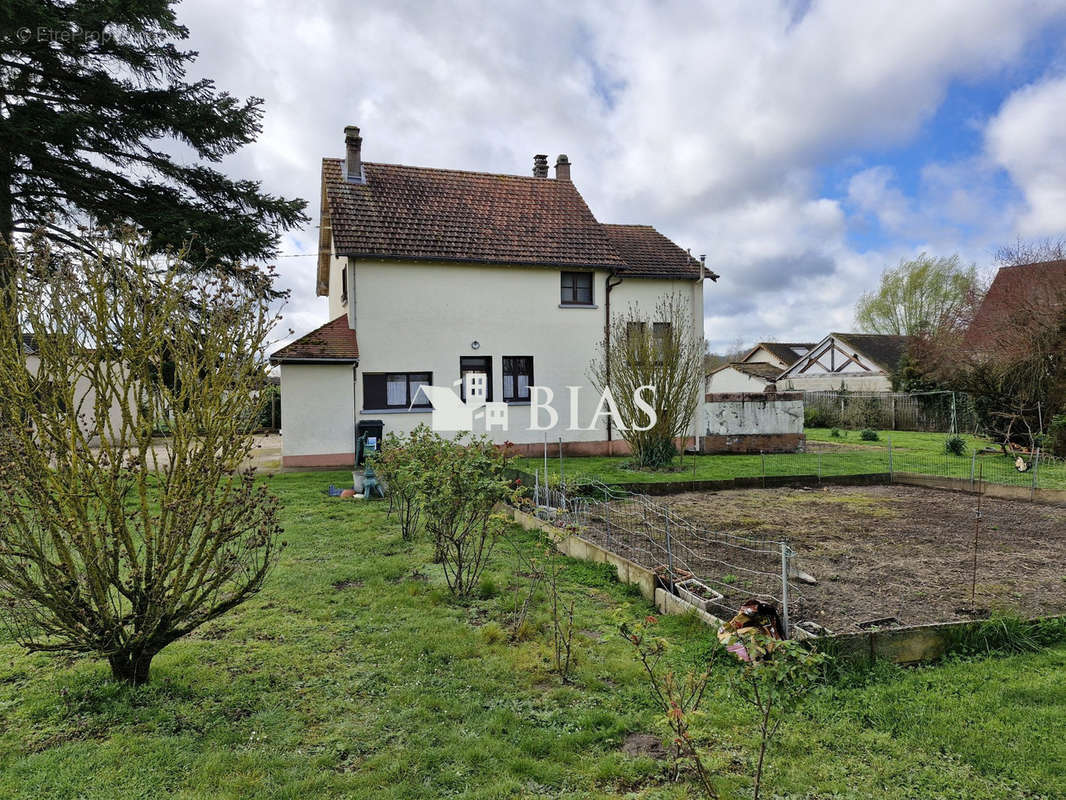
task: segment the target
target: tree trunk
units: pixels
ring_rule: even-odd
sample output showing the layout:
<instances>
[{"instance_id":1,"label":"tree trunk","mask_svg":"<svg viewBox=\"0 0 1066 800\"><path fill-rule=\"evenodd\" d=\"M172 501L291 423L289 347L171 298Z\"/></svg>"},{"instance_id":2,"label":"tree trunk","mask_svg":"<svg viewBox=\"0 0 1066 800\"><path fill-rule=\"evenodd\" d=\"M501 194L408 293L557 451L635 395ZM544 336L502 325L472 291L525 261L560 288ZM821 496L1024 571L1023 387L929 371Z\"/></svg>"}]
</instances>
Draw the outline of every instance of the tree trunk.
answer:
<instances>
[{"instance_id":1,"label":"tree trunk","mask_svg":"<svg viewBox=\"0 0 1066 800\"><path fill-rule=\"evenodd\" d=\"M108 659L114 680L134 685L142 685L148 682L150 666L154 654L142 653L132 653L124 652L109 656Z\"/></svg>"}]
</instances>

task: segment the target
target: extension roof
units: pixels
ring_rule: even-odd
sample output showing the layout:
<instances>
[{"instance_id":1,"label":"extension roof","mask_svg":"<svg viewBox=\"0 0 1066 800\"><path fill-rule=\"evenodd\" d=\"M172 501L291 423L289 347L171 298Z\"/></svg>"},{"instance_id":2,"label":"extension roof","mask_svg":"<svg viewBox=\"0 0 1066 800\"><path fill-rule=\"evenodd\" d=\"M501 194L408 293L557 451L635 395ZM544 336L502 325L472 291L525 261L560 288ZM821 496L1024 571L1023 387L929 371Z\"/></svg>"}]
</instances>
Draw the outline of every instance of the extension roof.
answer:
<instances>
[{"instance_id":1,"label":"extension roof","mask_svg":"<svg viewBox=\"0 0 1066 800\"><path fill-rule=\"evenodd\" d=\"M358 364L359 352L356 332L349 327L347 314L340 316L273 353L270 358L272 364L317 362L329 362Z\"/></svg>"},{"instance_id":2,"label":"extension roof","mask_svg":"<svg viewBox=\"0 0 1066 800\"><path fill-rule=\"evenodd\" d=\"M318 273L318 294L327 293L329 260L327 232L332 234L335 255L369 259L474 263L610 269L623 276L692 279L700 276L700 262L649 226L599 224L572 182L565 180L362 162L364 182L352 182L343 178L344 159L325 158L322 166L323 200L322 224L323 234ZM707 277L719 277L708 270Z\"/></svg>"}]
</instances>

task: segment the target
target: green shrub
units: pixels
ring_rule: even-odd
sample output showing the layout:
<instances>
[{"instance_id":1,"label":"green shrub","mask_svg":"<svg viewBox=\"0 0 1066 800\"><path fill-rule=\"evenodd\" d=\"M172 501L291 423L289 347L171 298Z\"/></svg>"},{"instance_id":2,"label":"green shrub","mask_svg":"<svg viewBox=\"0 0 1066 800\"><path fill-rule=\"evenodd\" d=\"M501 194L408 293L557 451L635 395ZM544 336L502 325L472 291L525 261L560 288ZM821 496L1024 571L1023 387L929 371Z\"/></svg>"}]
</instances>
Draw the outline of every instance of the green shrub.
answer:
<instances>
[{"instance_id":1,"label":"green shrub","mask_svg":"<svg viewBox=\"0 0 1066 800\"><path fill-rule=\"evenodd\" d=\"M952 436L945 440L945 453L960 456L964 455L966 452L966 443L964 438L957 436Z\"/></svg>"},{"instance_id":2,"label":"green shrub","mask_svg":"<svg viewBox=\"0 0 1066 800\"><path fill-rule=\"evenodd\" d=\"M1048 430L1048 438L1047 447L1053 455L1060 457L1066 457L1066 414L1060 414L1053 417Z\"/></svg>"},{"instance_id":3,"label":"green shrub","mask_svg":"<svg viewBox=\"0 0 1066 800\"><path fill-rule=\"evenodd\" d=\"M833 427L829 434L831 438L841 438L841 432L839 428Z\"/></svg>"},{"instance_id":4,"label":"green shrub","mask_svg":"<svg viewBox=\"0 0 1066 800\"><path fill-rule=\"evenodd\" d=\"M869 428L865 428L860 433L860 439L864 441L879 441L879 436L878 432Z\"/></svg>"},{"instance_id":5,"label":"green shrub","mask_svg":"<svg viewBox=\"0 0 1066 800\"><path fill-rule=\"evenodd\" d=\"M822 405L807 405L804 409L804 426L810 428L823 428L830 427L837 424L838 420L838 416L835 412L831 411Z\"/></svg>"}]
</instances>

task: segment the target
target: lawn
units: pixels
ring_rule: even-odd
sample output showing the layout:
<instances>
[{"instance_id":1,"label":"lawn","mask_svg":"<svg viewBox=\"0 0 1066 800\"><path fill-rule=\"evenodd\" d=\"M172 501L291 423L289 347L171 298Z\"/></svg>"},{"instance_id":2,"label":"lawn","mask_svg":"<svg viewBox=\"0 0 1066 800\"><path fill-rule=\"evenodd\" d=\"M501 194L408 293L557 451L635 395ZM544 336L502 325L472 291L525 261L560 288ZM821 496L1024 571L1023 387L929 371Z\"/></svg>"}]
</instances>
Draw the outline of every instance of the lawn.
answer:
<instances>
[{"instance_id":1,"label":"lawn","mask_svg":"<svg viewBox=\"0 0 1066 800\"><path fill-rule=\"evenodd\" d=\"M498 547L480 600L463 606L449 599L427 543L404 544L384 505L329 499L322 490L351 476L343 472L281 475L271 481L284 500L285 552L263 591L248 604L157 656L150 685L134 689L110 683L106 667L90 659L27 655L0 633L0 797L23 798L442 798L695 798L688 785L671 783L663 762L624 756L619 747L627 733L665 731L628 644L615 634L610 621L617 608L637 619L651 611L646 602L598 566L567 561L563 586L577 602L578 660L574 685L564 687L550 671L545 608L537 608L532 632L517 644L500 635L515 569L508 547ZM884 665L868 672L849 672L818 689L772 751L766 795L806 797L967 798L1049 797L1066 795L1066 645L1038 652L958 661L908 671ZM748 797L756 722L727 689L734 666L721 656L711 659L716 678L697 731L724 797ZM671 646L668 658L677 669L702 668L717 649L710 631L691 618L663 618L658 627ZM533 533L514 532L519 548L539 548Z\"/></svg>"},{"instance_id":2,"label":"lawn","mask_svg":"<svg viewBox=\"0 0 1066 800\"><path fill-rule=\"evenodd\" d=\"M806 452L758 455L687 455L678 459L674 470L657 472L626 469L628 457L567 457L562 462L562 476L569 480L597 479L607 483L652 483L673 481L795 476L839 476L876 473L903 472L969 480L972 470L986 481L1026 487L1033 483L1033 471L1017 472L1014 456L1004 456L998 450L983 452L993 444L979 437L963 436L967 450L962 456L945 452L946 434L898 431L880 431L878 441L861 441L860 431L841 431L839 437L832 437L830 429L809 429L805 431L809 444ZM1043 458L1036 471L1039 488L1066 489L1066 461ZM559 453L549 445L548 472L553 485L560 478ZM544 458L518 459L518 468L531 473L538 469L543 476Z\"/></svg>"}]
</instances>

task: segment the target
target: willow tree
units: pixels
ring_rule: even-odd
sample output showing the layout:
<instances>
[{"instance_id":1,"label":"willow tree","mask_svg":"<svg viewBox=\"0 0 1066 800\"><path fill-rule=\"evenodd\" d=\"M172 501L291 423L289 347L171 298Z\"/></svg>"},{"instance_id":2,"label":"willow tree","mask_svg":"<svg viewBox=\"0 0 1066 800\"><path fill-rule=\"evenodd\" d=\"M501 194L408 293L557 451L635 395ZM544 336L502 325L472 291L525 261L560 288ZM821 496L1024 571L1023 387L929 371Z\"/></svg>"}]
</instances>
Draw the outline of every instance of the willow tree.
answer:
<instances>
[{"instance_id":1,"label":"willow tree","mask_svg":"<svg viewBox=\"0 0 1066 800\"><path fill-rule=\"evenodd\" d=\"M275 319L257 293L234 277L195 275L180 267L187 253L156 260L139 241L112 246L98 258L57 258L46 242L36 242L30 255L20 258L0 306L0 602L0 616L19 643L33 651L74 651L106 657L115 679L137 684L147 681L152 658L171 643L243 602L259 590L278 554L278 501L241 466L254 444L250 432L264 375L264 346ZM176 371L173 383L156 380L165 363Z\"/></svg>"},{"instance_id":2,"label":"willow tree","mask_svg":"<svg viewBox=\"0 0 1066 800\"><path fill-rule=\"evenodd\" d=\"M653 313L647 314L636 303L612 318L596 358L590 366L590 377L600 391L609 388L623 424L616 429L632 449L634 467L660 469L670 465L677 454L676 441L688 435L692 429L702 399L704 384L703 361L706 345L699 331L701 321L693 319L691 300L680 294L660 296ZM653 409L655 415L649 415L641 402Z\"/></svg>"},{"instance_id":3,"label":"willow tree","mask_svg":"<svg viewBox=\"0 0 1066 800\"><path fill-rule=\"evenodd\" d=\"M856 306L855 316L858 327L864 332L893 335L917 335L942 328L945 323L958 315L960 308L978 306L985 290L974 266L963 266L957 254L950 257L932 257L923 253L913 260L901 260L897 268L884 270L878 290L862 295Z\"/></svg>"}]
</instances>

